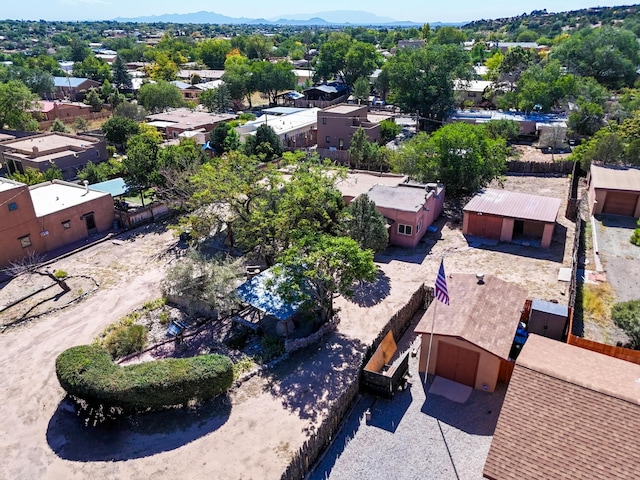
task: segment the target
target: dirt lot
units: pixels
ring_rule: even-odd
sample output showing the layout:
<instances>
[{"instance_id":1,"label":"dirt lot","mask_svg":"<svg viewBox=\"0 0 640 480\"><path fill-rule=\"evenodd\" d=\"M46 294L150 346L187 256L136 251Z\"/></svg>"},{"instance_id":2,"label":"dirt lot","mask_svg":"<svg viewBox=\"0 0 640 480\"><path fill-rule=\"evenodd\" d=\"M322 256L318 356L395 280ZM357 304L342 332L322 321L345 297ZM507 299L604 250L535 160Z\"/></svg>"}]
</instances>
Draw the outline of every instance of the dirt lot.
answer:
<instances>
[{"instance_id":1,"label":"dirt lot","mask_svg":"<svg viewBox=\"0 0 640 480\"><path fill-rule=\"evenodd\" d=\"M54 373L55 356L68 347L89 342L109 324L160 295L159 284L166 266L176 259L176 241L171 233L159 228L147 228L120 236L121 245L108 241L53 264L52 269L63 269L72 275L90 275L101 285L99 290L76 305L0 334L0 368L3 373L0 383L0 448L4 454L0 469L0 478L51 478L160 479L189 478L264 479L279 478L290 456L313 430L331 402L340 392L342 387L353 376L361 354L392 314L402 307L422 282L433 283L441 254L446 254L446 272L482 272L524 285L532 298L553 299L567 303L557 279L559 267L568 265L573 234L572 224L564 219L564 200L551 250L507 244L470 247L461 233L461 225L444 218L438 221L439 233L430 233L419 247L410 251L393 249L378 257L380 272L378 283L359 291L353 300L339 299L342 321L338 332L262 376L257 376L223 398L192 411L181 410L138 417L114 426L95 429L84 427L65 398ZM506 188L565 198L568 186L567 178L507 177ZM13 282L0 290L0 304L24 287Z\"/></svg>"}]
</instances>

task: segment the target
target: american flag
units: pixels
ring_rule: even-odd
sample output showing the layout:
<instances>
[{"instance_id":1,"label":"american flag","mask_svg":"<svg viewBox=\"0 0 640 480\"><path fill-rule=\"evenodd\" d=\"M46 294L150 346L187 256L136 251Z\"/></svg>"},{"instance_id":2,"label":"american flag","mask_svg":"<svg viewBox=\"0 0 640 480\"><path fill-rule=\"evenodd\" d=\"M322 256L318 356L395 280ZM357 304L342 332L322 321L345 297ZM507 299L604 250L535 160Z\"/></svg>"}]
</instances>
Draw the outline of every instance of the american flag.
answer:
<instances>
[{"instance_id":1,"label":"american flag","mask_svg":"<svg viewBox=\"0 0 640 480\"><path fill-rule=\"evenodd\" d=\"M435 297L441 302L445 304L449 305L449 296L447 286L445 273L444 268L443 259L442 259L438 274L435 283Z\"/></svg>"}]
</instances>

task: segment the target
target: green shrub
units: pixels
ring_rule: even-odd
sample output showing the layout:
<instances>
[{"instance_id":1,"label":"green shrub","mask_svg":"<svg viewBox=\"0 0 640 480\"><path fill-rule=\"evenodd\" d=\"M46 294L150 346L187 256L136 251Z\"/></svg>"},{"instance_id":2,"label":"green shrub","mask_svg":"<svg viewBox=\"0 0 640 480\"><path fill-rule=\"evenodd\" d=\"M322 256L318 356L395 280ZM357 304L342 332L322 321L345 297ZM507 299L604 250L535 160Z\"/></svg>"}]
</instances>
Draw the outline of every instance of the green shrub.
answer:
<instances>
[{"instance_id":1,"label":"green shrub","mask_svg":"<svg viewBox=\"0 0 640 480\"><path fill-rule=\"evenodd\" d=\"M640 300L634 300L615 304L612 309L612 317L616 325L623 330L630 338L635 349L640 349Z\"/></svg>"},{"instance_id":2,"label":"green shrub","mask_svg":"<svg viewBox=\"0 0 640 480\"><path fill-rule=\"evenodd\" d=\"M186 404L193 400L206 400L226 391L233 383L233 365L230 358L217 354L186 358L160 360L120 367L112 362L107 351L96 345L86 345L71 348L61 353L56 360L56 375L62 387L69 395L83 400L88 403L105 407L118 407L128 411L140 411Z\"/></svg>"},{"instance_id":3,"label":"green shrub","mask_svg":"<svg viewBox=\"0 0 640 480\"><path fill-rule=\"evenodd\" d=\"M638 229L635 229L630 239L631 243L637 246L640 246L640 228L636 228Z\"/></svg>"},{"instance_id":4,"label":"green shrub","mask_svg":"<svg viewBox=\"0 0 640 480\"><path fill-rule=\"evenodd\" d=\"M109 353L113 359L122 357L143 350L147 340L147 327L137 324L119 326L109 333L101 343Z\"/></svg>"},{"instance_id":5,"label":"green shrub","mask_svg":"<svg viewBox=\"0 0 640 480\"><path fill-rule=\"evenodd\" d=\"M62 270L57 270L54 272L54 276L58 279L63 279L67 277L68 277L68 273L66 271Z\"/></svg>"},{"instance_id":6,"label":"green shrub","mask_svg":"<svg viewBox=\"0 0 640 480\"><path fill-rule=\"evenodd\" d=\"M284 341L280 337L274 336L265 336L261 341L262 352L261 359L263 363L268 362L284 354L285 350Z\"/></svg>"}]
</instances>

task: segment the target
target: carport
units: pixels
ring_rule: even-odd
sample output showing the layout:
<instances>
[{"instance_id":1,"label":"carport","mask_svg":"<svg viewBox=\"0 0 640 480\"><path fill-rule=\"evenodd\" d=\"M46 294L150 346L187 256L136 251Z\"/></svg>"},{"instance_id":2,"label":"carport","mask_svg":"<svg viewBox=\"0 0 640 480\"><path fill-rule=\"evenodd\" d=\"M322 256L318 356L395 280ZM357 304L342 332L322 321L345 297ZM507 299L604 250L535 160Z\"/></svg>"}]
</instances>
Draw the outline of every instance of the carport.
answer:
<instances>
[{"instance_id":1,"label":"carport","mask_svg":"<svg viewBox=\"0 0 640 480\"><path fill-rule=\"evenodd\" d=\"M592 214L614 214L640 218L640 169L636 168L602 165L591 165L589 179L589 206Z\"/></svg>"},{"instance_id":2,"label":"carport","mask_svg":"<svg viewBox=\"0 0 640 480\"><path fill-rule=\"evenodd\" d=\"M551 244L557 216L561 203L560 199L497 189L488 188L480 191L472 198L464 208L463 227L463 234L489 239L508 242L515 241L522 243L537 244L547 249Z\"/></svg>"}]
</instances>

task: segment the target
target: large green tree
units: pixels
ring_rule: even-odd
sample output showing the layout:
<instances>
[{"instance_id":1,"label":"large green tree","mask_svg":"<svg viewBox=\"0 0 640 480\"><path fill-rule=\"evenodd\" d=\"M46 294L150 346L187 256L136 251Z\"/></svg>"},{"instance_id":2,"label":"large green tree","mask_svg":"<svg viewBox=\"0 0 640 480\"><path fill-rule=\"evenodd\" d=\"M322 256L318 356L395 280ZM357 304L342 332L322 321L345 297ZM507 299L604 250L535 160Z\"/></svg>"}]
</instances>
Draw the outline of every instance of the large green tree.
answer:
<instances>
[{"instance_id":1,"label":"large green tree","mask_svg":"<svg viewBox=\"0 0 640 480\"><path fill-rule=\"evenodd\" d=\"M444 183L448 194L457 195L472 193L486 185L505 171L507 151L506 143L503 138L492 138L483 125L475 125L459 122L446 125L431 135L421 133L409 141L399 153L396 169L421 182L432 182L438 180Z\"/></svg>"},{"instance_id":2,"label":"large green tree","mask_svg":"<svg viewBox=\"0 0 640 480\"><path fill-rule=\"evenodd\" d=\"M37 108L38 101L38 97L30 91L28 87L18 80L11 80L5 83L0 83L0 128L8 127L14 129L37 131L38 127L37 122L30 113Z\"/></svg>"},{"instance_id":3,"label":"large green tree","mask_svg":"<svg viewBox=\"0 0 640 480\"><path fill-rule=\"evenodd\" d=\"M316 78L327 80L338 78L348 85L353 86L355 80L361 77L369 77L375 69L382 65L382 58L373 45L352 39L347 33L336 33L321 47L316 66Z\"/></svg>"},{"instance_id":4,"label":"large green tree","mask_svg":"<svg viewBox=\"0 0 640 480\"><path fill-rule=\"evenodd\" d=\"M454 80L459 79L471 79L472 71L467 52L457 45L449 45L429 44L424 47L416 49L406 48L399 50L385 65L383 69L387 70L391 87L392 100L405 111L418 112L421 116L431 118L435 120L443 120L456 103L453 90Z\"/></svg>"},{"instance_id":5,"label":"large green tree","mask_svg":"<svg viewBox=\"0 0 640 480\"><path fill-rule=\"evenodd\" d=\"M158 140L149 135L142 134L138 134L131 137L127 143L127 154L122 163L125 169L124 177L127 185L132 191L137 191L141 192L141 199L144 204L144 197L142 192L147 188L162 181L159 171L158 158L158 153L160 149Z\"/></svg>"},{"instance_id":6,"label":"large green tree","mask_svg":"<svg viewBox=\"0 0 640 480\"><path fill-rule=\"evenodd\" d=\"M231 43L229 40L221 39L206 39L198 44L197 55L208 68L221 70L224 69L224 65L227 55L232 51Z\"/></svg>"},{"instance_id":7,"label":"large green tree","mask_svg":"<svg viewBox=\"0 0 640 480\"><path fill-rule=\"evenodd\" d=\"M281 91L295 88L296 82L296 77L292 70L292 65L287 62L272 63L268 61L260 61L251 64L251 80L253 85L256 90L266 95L271 104L275 104L275 98Z\"/></svg>"},{"instance_id":8,"label":"large green tree","mask_svg":"<svg viewBox=\"0 0 640 480\"><path fill-rule=\"evenodd\" d=\"M159 81L156 83L148 83L141 86L138 96L138 101L146 110L152 113L159 113L165 111L170 108L182 107L184 103L179 89L175 86L167 82Z\"/></svg>"},{"instance_id":9,"label":"large green tree","mask_svg":"<svg viewBox=\"0 0 640 480\"><path fill-rule=\"evenodd\" d=\"M573 73L586 77L592 77L602 84L610 88L619 88L625 86L632 86L636 78L636 70L640 62L640 46L635 35L630 31L618 28L604 27L600 28L585 28L580 30L561 42L552 51L553 57L557 59Z\"/></svg>"},{"instance_id":10,"label":"large green tree","mask_svg":"<svg viewBox=\"0 0 640 480\"><path fill-rule=\"evenodd\" d=\"M226 84L222 84L217 87L206 90L199 96L199 102L210 112L225 113L233 107L233 103L229 89L229 88Z\"/></svg>"},{"instance_id":11,"label":"large green tree","mask_svg":"<svg viewBox=\"0 0 640 480\"><path fill-rule=\"evenodd\" d=\"M275 269L281 280L278 284L278 288L285 297L296 299L306 299L319 309L320 322L325 322L332 318L334 311L333 303L335 298L340 295L347 297L353 296L355 283L359 281L374 281L376 273L372 250L362 250L355 240L347 237L337 237L329 235L314 235L304 237L287 250L279 259L280 265Z\"/></svg>"},{"instance_id":12,"label":"large green tree","mask_svg":"<svg viewBox=\"0 0 640 480\"><path fill-rule=\"evenodd\" d=\"M107 140L111 143L119 146L121 150L123 150L128 138L139 133L139 126L137 122L128 118L120 116L114 116L102 124L101 128L104 133Z\"/></svg>"},{"instance_id":13,"label":"large green tree","mask_svg":"<svg viewBox=\"0 0 640 480\"><path fill-rule=\"evenodd\" d=\"M90 79L101 83L112 78L111 67L104 61L92 55L90 55L80 62L76 62L73 67L73 75L77 77Z\"/></svg>"}]
</instances>

